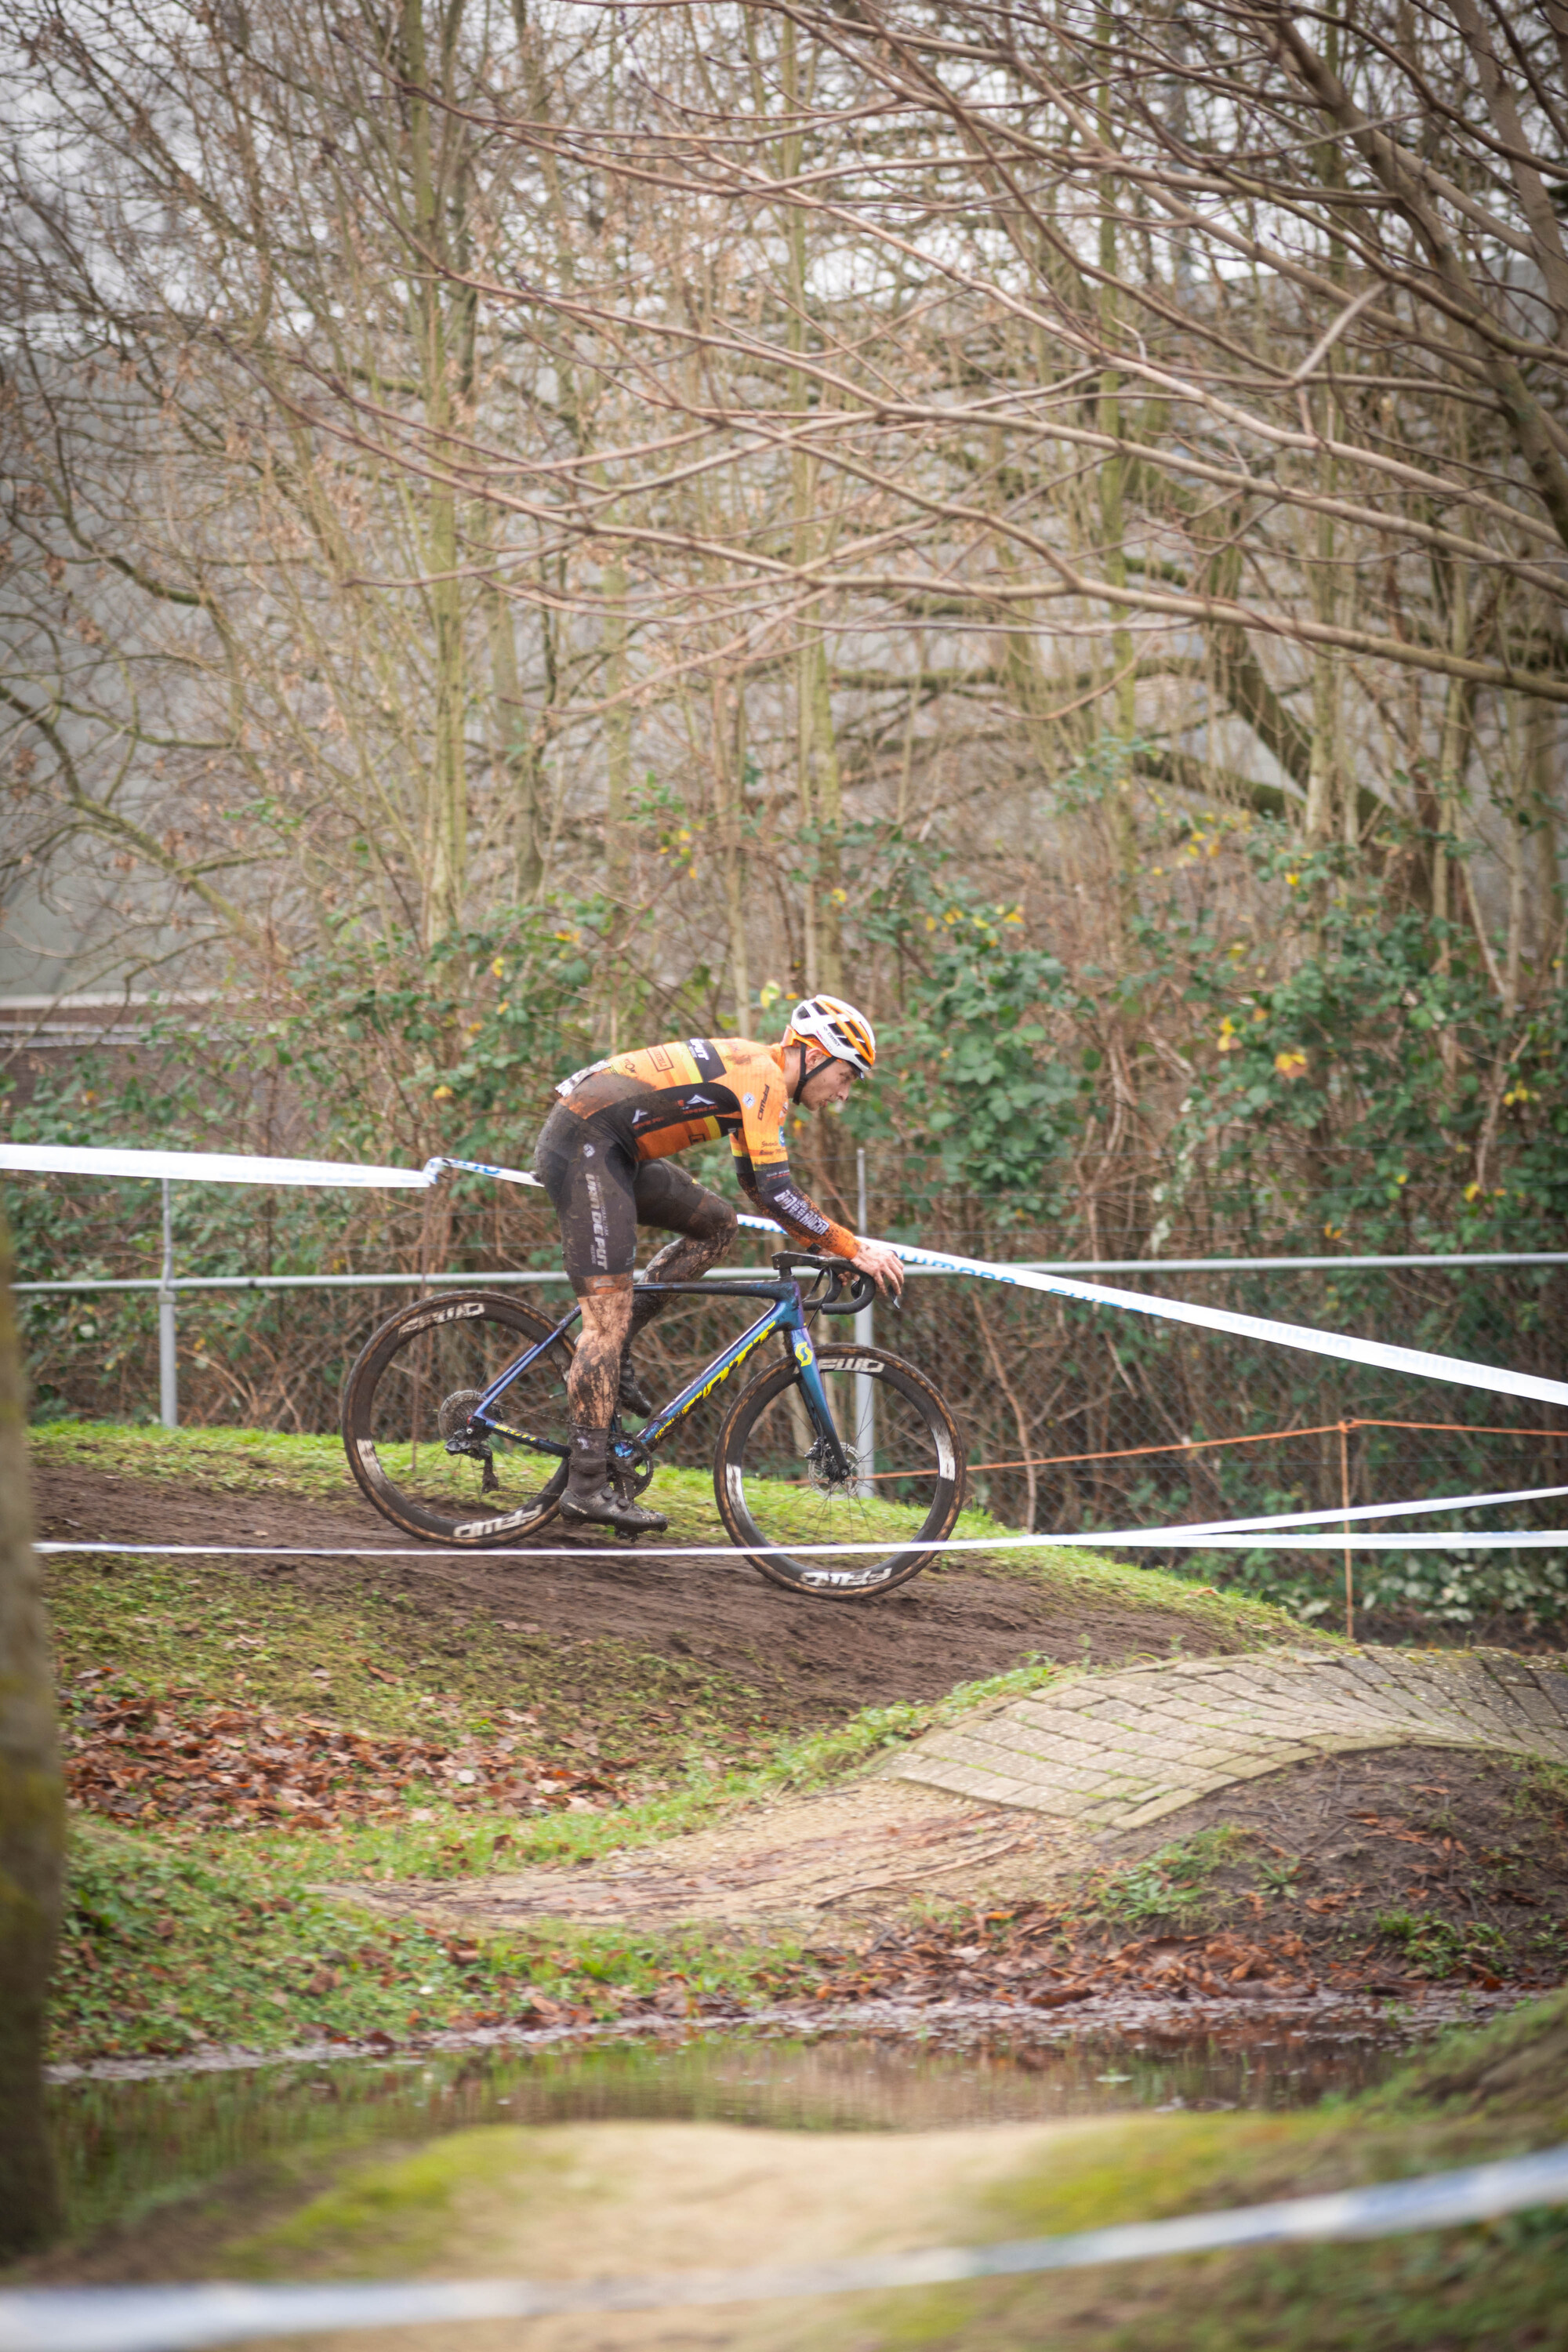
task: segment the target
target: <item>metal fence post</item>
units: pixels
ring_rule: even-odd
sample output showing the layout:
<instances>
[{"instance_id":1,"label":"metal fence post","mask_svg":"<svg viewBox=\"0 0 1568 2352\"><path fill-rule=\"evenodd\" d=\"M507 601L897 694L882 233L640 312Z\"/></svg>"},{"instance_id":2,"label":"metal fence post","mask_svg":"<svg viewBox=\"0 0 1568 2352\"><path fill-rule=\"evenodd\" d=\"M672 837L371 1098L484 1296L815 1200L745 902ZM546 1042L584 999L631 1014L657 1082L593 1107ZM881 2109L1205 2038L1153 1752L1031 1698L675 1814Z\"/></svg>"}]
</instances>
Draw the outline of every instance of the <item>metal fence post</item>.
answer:
<instances>
[{"instance_id":1,"label":"metal fence post","mask_svg":"<svg viewBox=\"0 0 1568 2352\"><path fill-rule=\"evenodd\" d=\"M1347 1641L1354 1641L1355 1598L1352 1551L1349 1541L1350 1530L1348 1516L1342 1526L1347 1539L1343 1556L1345 1629ZM1351 1425L1342 1416L1338 1424L1342 1507L1348 1515L1350 1506L1350 1475L1348 1455L1348 1437Z\"/></svg>"},{"instance_id":2,"label":"metal fence post","mask_svg":"<svg viewBox=\"0 0 1568 2352\"><path fill-rule=\"evenodd\" d=\"M162 1284L158 1294L159 1325L160 1415L162 1425L172 1430L178 1426L178 1411L175 1294L174 1290L173 1198L172 1180L164 1178L162 1186L163 1226L163 1255Z\"/></svg>"},{"instance_id":3,"label":"metal fence post","mask_svg":"<svg viewBox=\"0 0 1568 2352\"><path fill-rule=\"evenodd\" d=\"M875 1381L864 1375L855 1375L855 1422L854 1443L858 1465L864 1474L859 1489L862 1499L872 1499L875 1496L874 1477L876 1444L875 1424ZM857 1149L857 1212L858 1234L863 1237L868 1234L867 1160L864 1147ZM854 1331L856 1344L868 1347L874 1345L874 1307L868 1304L855 1314Z\"/></svg>"}]
</instances>

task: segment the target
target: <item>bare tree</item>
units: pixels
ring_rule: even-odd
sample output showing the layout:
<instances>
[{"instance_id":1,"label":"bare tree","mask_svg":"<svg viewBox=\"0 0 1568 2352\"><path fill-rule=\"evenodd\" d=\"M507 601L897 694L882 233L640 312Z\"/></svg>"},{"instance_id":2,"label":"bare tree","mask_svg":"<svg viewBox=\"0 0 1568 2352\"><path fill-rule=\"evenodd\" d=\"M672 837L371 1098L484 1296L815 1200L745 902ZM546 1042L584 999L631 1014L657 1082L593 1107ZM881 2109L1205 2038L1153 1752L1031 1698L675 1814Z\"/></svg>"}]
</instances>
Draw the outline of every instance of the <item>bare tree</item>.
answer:
<instances>
[{"instance_id":1,"label":"bare tree","mask_svg":"<svg viewBox=\"0 0 1568 2352\"><path fill-rule=\"evenodd\" d=\"M624 1002L743 1011L758 982L881 981L852 907L875 845L913 830L1116 961L1197 823L1220 849L1259 815L1285 822L1314 854L1369 852L1449 926L1469 927L1501 995L1525 1002L1560 940L1563 372L1555 34L1460 0L1416 20L1372 0L1314 36L1268 6L1124 16L1102 5L755 6L491 16L479 5L353 23L284 0L212 21L71 4L34 41L8 155L18 239L9 408L18 862L31 877L71 856L157 879L158 953L199 940L254 972L350 924L432 942L504 895L565 894L596 909L606 1044Z\"/></svg>"}]
</instances>

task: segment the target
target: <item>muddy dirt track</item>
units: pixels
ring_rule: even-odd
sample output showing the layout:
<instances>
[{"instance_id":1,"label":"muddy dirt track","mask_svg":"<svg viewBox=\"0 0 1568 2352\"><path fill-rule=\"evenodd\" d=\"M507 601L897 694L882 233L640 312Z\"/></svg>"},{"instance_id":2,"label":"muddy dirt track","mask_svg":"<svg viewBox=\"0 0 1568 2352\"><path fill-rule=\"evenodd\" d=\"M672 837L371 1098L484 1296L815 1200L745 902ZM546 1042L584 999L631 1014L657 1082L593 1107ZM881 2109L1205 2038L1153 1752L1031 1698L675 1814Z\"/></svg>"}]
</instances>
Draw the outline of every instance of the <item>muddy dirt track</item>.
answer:
<instances>
[{"instance_id":1,"label":"muddy dirt track","mask_svg":"<svg viewBox=\"0 0 1568 2352\"><path fill-rule=\"evenodd\" d=\"M1115 1603L1014 1576L942 1569L882 1599L849 1604L798 1598L767 1584L750 1569L729 1562L625 1558L514 1559L377 1559L407 1541L348 1494L342 1502L193 1491L171 1481L146 1481L82 1466L35 1468L37 1535L41 1538L154 1543L356 1546L355 1557L334 1560L214 1559L214 1584L286 1580L294 1591L343 1593L356 1584L410 1599L434 1632L455 1632L480 1613L510 1630L520 1623L563 1645L604 1639L766 1682L787 1712L817 1717L868 1705L937 1697L962 1681L1001 1672L1034 1654L1073 1664L1110 1665L1185 1651L1240 1648L1218 1626L1205 1642L1193 1615ZM552 1528L541 1546L571 1541Z\"/></svg>"}]
</instances>

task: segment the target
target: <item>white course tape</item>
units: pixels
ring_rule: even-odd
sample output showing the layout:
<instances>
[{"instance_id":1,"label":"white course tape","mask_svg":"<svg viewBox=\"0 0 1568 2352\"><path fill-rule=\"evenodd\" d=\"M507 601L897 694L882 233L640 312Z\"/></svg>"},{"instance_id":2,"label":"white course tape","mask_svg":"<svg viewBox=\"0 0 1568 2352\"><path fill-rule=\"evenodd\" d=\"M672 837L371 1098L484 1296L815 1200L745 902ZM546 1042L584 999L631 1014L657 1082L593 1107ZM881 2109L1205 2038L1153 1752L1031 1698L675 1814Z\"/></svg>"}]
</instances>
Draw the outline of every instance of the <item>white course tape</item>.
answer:
<instances>
[{"instance_id":1,"label":"white course tape","mask_svg":"<svg viewBox=\"0 0 1568 2352\"><path fill-rule=\"evenodd\" d=\"M1377 1505L1341 1507L1304 1512L1199 1523L1184 1523L1162 1532L1194 1538L1215 1535L1241 1535L1252 1530L1279 1531L1332 1522L1337 1527L1348 1522L1427 1514L1439 1511L1491 1507L1535 1499L1553 1499L1568 1494L1568 1486L1552 1487ZM1113 1533L1100 1539L1118 1542L1127 1539L1125 1533Z\"/></svg>"},{"instance_id":2,"label":"white course tape","mask_svg":"<svg viewBox=\"0 0 1568 2352\"><path fill-rule=\"evenodd\" d=\"M1568 1382L1429 1352L1130 1290L999 1263L973 1260L901 1244L889 1244L904 1263L939 1272L959 1274L1226 1333L1456 1385L1568 1406ZM165 1151L105 1150L0 1143L0 1171L163 1177L189 1181L426 1189L447 1168L536 1187L540 1181L528 1171L435 1157L419 1171L333 1163ZM773 1221L745 1214L738 1222L749 1229L778 1234L783 1231Z\"/></svg>"},{"instance_id":3,"label":"white course tape","mask_svg":"<svg viewBox=\"0 0 1568 2352\"><path fill-rule=\"evenodd\" d=\"M1198 1523L1180 1523L1162 1528L950 1538L930 1548L939 1552L1072 1547L1284 1549L1458 1549L1568 1544L1566 1531L1416 1532L1414 1537L1348 1534L1350 1522L1497 1507L1568 1496L1565 1486ZM39 1554L106 1553L131 1556L358 1558L627 1559L630 1545L555 1547L523 1546L296 1548L264 1545L166 1545L49 1538L34 1544ZM749 1559L758 1551L801 1557L880 1555L917 1543L919 1538L895 1532L879 1539L819 1543L758 1543L752 1546L637 1544L639 1558ZM1314 1537L1291 1532L1324 1523L1340 1531Z\"/></svg>"},{"instance_id":4,"label":"white course tape","mask_svg":"<svg viewBox=\"0 0 1568 2352\"><path fill-rule=\"evenodd\" d=\"M0 1141L0 1171L148 1179L165 1178L183 1181L365 1188L426 1189L432 1180L426 1172L323 1161L180 1151L33 1146Z\"/></svg>"},{"instance_id":5,"label":"white course tape","mask_svg":"<svg viewBox=\"0 0 1568 2352\"><path fill-rule=\"evenodd\" d=\"M1568 1493L1567 1486L1228 1521L1179 1524L1162 1528L948 1538L929 1548L937 1553L1066 1548L1119 1548L1334 1550L1512 1549L1568 1546L1568 1530L1415 1531L1407 1535L1373 1535L1352 1529L1348 1522L1557 1497ZM108 1554L131 1557L385 1558L627 1560L631 1545L405 1547L317 1548L263 1545L168 1545L47 1538L33 1546L42 1555ZM918 1544L920 1538L894 1534L877 1540L725 1546L636 1544L636 1556L644 1559L742 1560L763 1552L785 1557L882 1556ZM1300 1532L1324 1520L1333 1523L1331 1532Z\"/></svg>"},{"instance_id":6,"label":"white course tape","mask_svg":"<svg viewBox=\"0 0 1568 2352\"><path fill-rule=\"evenodd\" d=\"M1173 1299L1159 1294L1137 1292L1005 1265L964 1259L895 1243L892 1246L905 1263L982 1278L1237 1336L1482 1391L1568 1405L1568 1383L1419 1349L1318 1330L1312 1328Z\"/></svg>"},{"instance_id":7,"label":"white course tape","mask_svg":"<svg viewBox=\"0 0 1568 2352\"><path fill-rule=\"evenodd\" d=\"M326 2284L238 2284L21 2289L0 2293L0 2352L184 2352L251 2337L347 2329L739 2304L946 2284L1258 2245L1352 2241L1475 2223L1526 2209L1568 2201L1568 2146L1537 2154L1407 2181L1046 2238L847 2259L805 2265L550 2284L524 2280Z\"/></svg>"},{"instance_id":8,"label":"white course tape","mask_svg":"<svg viewBox=\"0 0 1568 2352\"><path fill-rule=\"evenodd\" d=\"M616 1560L623 1564L647 1559L749 1560L761 1552L784 1558L887 1555L907 1546L890 1538L879 1542L817 1545L758 1543L745 1551L724 1546L672 1547L626 1542L606 1547L415 1546L304 1547L215 1544L168 1545L142 1542L38 1540L32 1548L40 1556L95 1554L142 1559L156 1557L354 1559ZM1568 1549L1568 1529L1388 1535L1287 1532L1276 1538L1258 1535L1191 1535L1181 1528L956 1539L931 1547L940 1555L963 1550L997 1551L1028 1548L1137 1548L1210 1550L1467 1552L1497 1549Z\"/></svg>"}]
</instances>

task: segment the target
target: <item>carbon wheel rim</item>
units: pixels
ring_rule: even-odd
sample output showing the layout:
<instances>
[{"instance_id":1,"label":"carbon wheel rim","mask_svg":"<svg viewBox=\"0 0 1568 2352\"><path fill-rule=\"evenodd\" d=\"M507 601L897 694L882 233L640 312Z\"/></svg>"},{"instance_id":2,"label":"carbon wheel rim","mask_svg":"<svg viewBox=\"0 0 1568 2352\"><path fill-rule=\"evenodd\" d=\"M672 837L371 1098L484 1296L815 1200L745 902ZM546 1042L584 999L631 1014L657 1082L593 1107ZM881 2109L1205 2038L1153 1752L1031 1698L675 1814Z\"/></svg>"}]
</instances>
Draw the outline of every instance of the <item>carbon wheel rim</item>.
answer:
<instances>
[{"instance_id":1,"label":"carbon wheel rim","mask_svg":"<svg viewBox=\"0 0 1568 2352\"><path fill-rule=\"evenodd\" d=\"M757 1568L773 1581L817 1598L865 1598L905 1581L927 1565L958 1515L963 1468L962 1442L948 1408L917 1369L876 1349L852 1347L817 1351L834 1417L851 1459L851 1478L833 1483L813 1460L814 1436L793 1369L776 1366L742 1393L721 1432L716 1470L716 1497L727 1528ZM871 1546L869 1550L819 1553L816 1546Z\"/></svg>"},{"instance_id":2,"label":"carbon wheel rim","mask_svg":"<svg viewBox=\"0 0 1568 2352\"><path fill-rule=\"evenodd\" d=\"M444 1433L461 1438L471 1403L520 1354L549 1335L553 1326L517 1302L489 1294L458 1294L411 1305L374 1337L349 1377L342 1433L352 1472L375 1507L400 1528L455 1544L492 1545L526 1534L552 1517L566 1479L570 1420L564 1388L571 1343L560 1339L507 1391L495 1411L503 1426L483 1450L453 1452Z\"/></svg>"}]
</instances>

